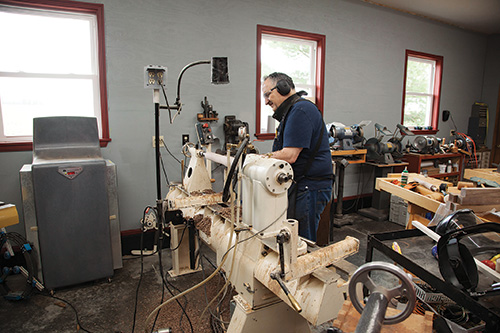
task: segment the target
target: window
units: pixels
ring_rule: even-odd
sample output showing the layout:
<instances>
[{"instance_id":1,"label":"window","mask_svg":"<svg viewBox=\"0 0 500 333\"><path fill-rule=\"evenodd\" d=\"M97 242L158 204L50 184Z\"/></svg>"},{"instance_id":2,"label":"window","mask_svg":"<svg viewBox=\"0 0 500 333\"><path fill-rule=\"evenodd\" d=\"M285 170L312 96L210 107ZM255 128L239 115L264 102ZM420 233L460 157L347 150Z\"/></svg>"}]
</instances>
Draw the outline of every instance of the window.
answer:
<instances>
[{"instance_id":1,"label":"window","mask_svg":"<svg viewBox=\"0 0 500 333\"><path fill-rule=\"evenodd\" d=\"M403 98L402 124L411 129L417 134L422 133L434 134L437 132L440 100L441 83L443 62L443 57L409 50L406 50L406 59Z\"/></svg>"},{"instance_id":2,"label":"window","mask_svg":"<svg viewBox=\"0 0 500 333\"><path fill-rule=\"evenodd\" d=\"M325 47L326 37L323 35L258 25L257 30L257 97L256 106L257 110L256 117L256 135L258 139L273 139L275 135L275 129L278 123L272 118L273 110L265 104L261 90L262 77L273 72L283 72L292 77L297 91L303 90L308 93L307 97L317 105L319 109L323 110L324 93L323 93L325 60Z\"/></svg>"},{"instance_id":3,"label":"window","mask_svg":"<svg viewBox=\"0 0 500 333\"><path fill-rule=\"evenodd\" d=\"M88 116L97 118L102 147L110 141L108 126L105 61L103 5L79 2L54 0L46 0L38 2L28 1L0 0L0 44L2 48L0 55L0 151L28 150L32 149L32 126L34 117L55 116Z\"/></svg>"}]
</instances>

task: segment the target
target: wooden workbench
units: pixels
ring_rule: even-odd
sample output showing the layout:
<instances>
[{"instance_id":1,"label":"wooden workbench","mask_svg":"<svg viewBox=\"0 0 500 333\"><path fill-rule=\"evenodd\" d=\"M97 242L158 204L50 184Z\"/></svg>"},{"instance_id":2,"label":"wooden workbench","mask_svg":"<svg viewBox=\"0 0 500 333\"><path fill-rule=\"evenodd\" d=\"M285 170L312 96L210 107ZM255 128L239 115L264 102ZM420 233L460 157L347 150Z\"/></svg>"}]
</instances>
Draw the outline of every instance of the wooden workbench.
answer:
<instances>
[{"instance_id":1,"label":"wooden workbench","mask_svg":"<svg viewBox=\"0 0 500 333\"><path fill-rule=\"evenodd\" d=\"M483 169L465 169L464 172L464 178L466 179L470 179L473 177L483 178L484 179L494 181L500 184L500 173L496 172L497 168L487 168Z\"/></svg>"},{"instance_id":2,"label":"wooden workbench","mask_svg":"<svg viewBox=\"0 0 500 333\"><path fill-rule=\"evenodd\" d=\"M428 182L439 187L440 184L445 183L449 185L448 191L450 194L450 200L445 203L447 208L452 212L460 209L468 208L479 214L490 211L495 208L500 211L500 189L484 188L477 188L463 189L459 190L455 187L451 187L451 183L444 182L440 180L429 177L423 178ZM409 229L413 228L411 222L418 221L426 225L430 222L423 216L428 212L435 213L442 203L426 196L391 183L392 180L399 179L400 174L389 174L387 178L377 178L376 183L376 189L385 191L399 197L408 202L408 207L409 219L406 227ZM408 182L412 182L416 178L422 179L423 176L409 172L408 177Z\"/></svg>"},{"instance_id":3,"label":"wooden workbench","mask_svg":"<svg viewBox=\"0 0 500 333\"><path fill-rule=\"evenodd\" d=\"M365 163L366 159L367 149L355 149L353 150L331 150L332 159L335 161L336 159L340 159L344 158L351 164Z\"/></svg>"}]
</instances>

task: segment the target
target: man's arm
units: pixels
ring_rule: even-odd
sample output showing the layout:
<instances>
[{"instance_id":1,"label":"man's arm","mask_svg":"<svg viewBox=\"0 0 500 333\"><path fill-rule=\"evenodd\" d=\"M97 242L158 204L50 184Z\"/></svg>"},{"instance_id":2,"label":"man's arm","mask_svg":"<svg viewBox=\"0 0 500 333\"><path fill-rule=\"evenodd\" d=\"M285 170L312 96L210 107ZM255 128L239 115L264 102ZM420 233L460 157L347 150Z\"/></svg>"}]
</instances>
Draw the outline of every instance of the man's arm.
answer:
<instances>
[{"instance_id":1,"label":"man's arm","mask_svg":"<svg viewBox=\"0 0 500 333\"><path fill-rule=\"evenodd\" d=\"M284 147L283 149L276 151L271 154L271 157L278 159L283 160L291 164L293 164L297 159L299 155L303 148L291 147Z\"/></svg>"}]
</instances>

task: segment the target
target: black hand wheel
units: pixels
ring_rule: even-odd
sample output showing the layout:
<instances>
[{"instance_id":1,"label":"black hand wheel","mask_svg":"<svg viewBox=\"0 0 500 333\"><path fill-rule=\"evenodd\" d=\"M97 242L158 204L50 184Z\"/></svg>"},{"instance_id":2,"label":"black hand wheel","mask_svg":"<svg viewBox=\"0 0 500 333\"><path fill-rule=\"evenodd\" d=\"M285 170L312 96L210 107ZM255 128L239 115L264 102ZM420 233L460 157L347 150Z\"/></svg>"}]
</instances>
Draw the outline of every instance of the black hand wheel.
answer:
<instances>
[{"instance_id":1,"label":"black hand wheel","mask_svg":"<svg viewBox=\"0 0 500 333\"><path fill-rule=\"evenodd\" d=\"M409 276L400 268L392 264L384 262L370 262L359 267L352 276L349 285L348 289L351 301L355 309L360 313L362 313L364 309L359 300L357 293L357 285L360 283L370 291L370 293L378 292L384 295L390 303L392 299L399 297L404 297L408 300L405 307L401 312L394 316L388 317L384 317L384 324L392 325L403 321L412 313L416 303L416 293L412 282ZM384 286L376 285L369 273L373 271L385 271L397 277L400 281L400 285L390 289L385 288Z\"/></svg>"}]
</instances>

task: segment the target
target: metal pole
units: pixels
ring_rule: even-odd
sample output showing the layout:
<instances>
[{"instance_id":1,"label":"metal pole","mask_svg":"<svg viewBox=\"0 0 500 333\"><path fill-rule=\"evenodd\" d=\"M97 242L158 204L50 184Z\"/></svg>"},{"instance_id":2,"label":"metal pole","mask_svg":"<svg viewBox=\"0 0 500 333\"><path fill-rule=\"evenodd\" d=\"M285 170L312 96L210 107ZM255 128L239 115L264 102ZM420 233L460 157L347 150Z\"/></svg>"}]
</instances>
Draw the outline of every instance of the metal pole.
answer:
<instances>
[{"instance_id":1,"label":"metal pole","mask_svg":"<svg viewBox=\"0 0 500 333\"><path fill-rule=\"evenodd\" d=\"M337 165L339 168L338 189L337 193L337 197L336 210L335 217L342 217L343 201L344 184L345 172L345 168L341 161Z\"/></svg>"},{"instance_id":2,"label":"metal pole","mask_svg":"<svg viewBox=\"0 0 500 333\"><path fill-rule=\"evenodd\" d=\"M382 327L386 311L388 305L388 301L386 297L381 293L375 292L370 295L368 299L367 303L363 310L360 320L359 320L356 328L355 333L376 333L380 332Z\"/></svg>"}]
</instances>

